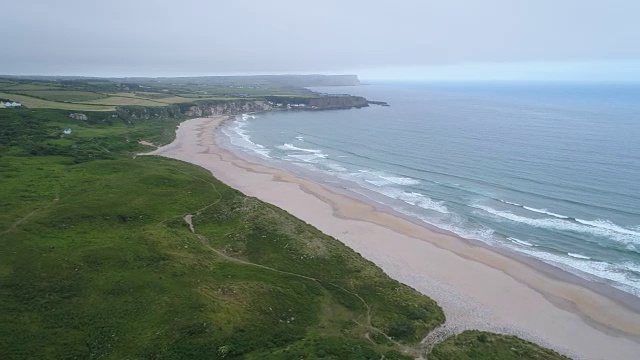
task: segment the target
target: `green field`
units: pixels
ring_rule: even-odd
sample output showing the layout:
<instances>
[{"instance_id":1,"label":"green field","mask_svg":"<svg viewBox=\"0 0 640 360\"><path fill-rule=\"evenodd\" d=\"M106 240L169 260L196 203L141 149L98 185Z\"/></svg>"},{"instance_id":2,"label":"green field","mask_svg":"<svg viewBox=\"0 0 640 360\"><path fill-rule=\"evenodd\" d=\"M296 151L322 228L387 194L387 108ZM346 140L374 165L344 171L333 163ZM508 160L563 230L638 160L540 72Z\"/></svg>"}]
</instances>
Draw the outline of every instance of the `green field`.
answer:
<instances>
[{"instance_id":1,"label":"green field","mask_svg":"<svg viewBox=\"0 0 640 360\"><path fill-rule=\"evenodd\" d=\"M112 111L118 106L141 106L152 107L191 102L195 100L237 100L242 98L211 96L200 96L186 97L169 94L143 93L121 93L106 94L87 91L73 90L52 87L48 90L27 90L31 88L40 88L42 87L28 84L17 87L13 86L3 89L7 92L0 92L0 97L20 102L25 106L31 108L42 108L72 110L99 111Z\"/></svg>"},{"instance_id":2,"label":"green field","mask_svg":"<svg viewBox=\"0 0 640 360\"><path fill-rule=\"evenodd\" d=\"M11 91L24 91L53 90L57 90L62 89L56 84L49 84L27 83L23 83L7 82L5 83L0 83L0 88L4 90Z\"/></svg>"},{"instance_id":3,"label":"green field","mask_svg":"<svg viewBox=\"0 0 640 360\"><path fill-rule=\"evenodd\" d=\"M46 100L28 96L11 93L6 93L0 92L0 98L5 98L22 103L25 106L29 108L38 108L61 109L67 110L90 111L111 111L115 110L115 106L99 105L80 104L68 103Z\"/></svg>"},{"instance_id":4,"label":"green field","mask_svg":"<svg viewBox=\"0 0 640 360\"><path fill-rule=\"evenodd\" d=\"M5 80L0 79L0 89L4 89L4 88L15 85L16 83L11 81Z\"/></svg>"},{"instance_id":5,"label":"green field","mask_svg":"<svg viewBox=\"0 0 640 360\"><path fill-rule=\"evenodd\" d=\"M266 96L313 97L318 95L302 87L289 85L267 78L246 79L242 77L228 77L176 78L157 79L141 78L130 79L56 78L39 77L38 80L12 77L7 79L0 79L0 97L5 97L22 103L29 108L41 108L86 111L111 111L118 107L165 107L169 105L191 103L195 101L205 101L262 99Z\"/></svg>"},{"instance_id":6,"label":"green field","mask_svg":"<svg viewBox=\"0 0 640 360\"><path fill-rule=\"evenodd\" d=\"M103 105L124 106L162 106L166 104L158 100L154 100L135 97L109 96L109 97L83 102L86 104L99 104Z\"/></svg>"},{"instance_id":7,"label":"green field","mask_svg":"<svg viewBox=\"0 0 640 360\"><path fill-rule=\"evenodd\" d=\"M55 90L43 90L21 91L18 92L19 94L34 97L40 98L46 100L66 102L83 102L105 98L106 95L90 92L85 91L63 90L57 89Z\"/></svg>"},{"instance_id":8,"label":"green field","mask_svg":"<svg viewBox=\"0 0 640 360\"><path fill-rule=\"evenodd\" d=\"M143 139L160 145L172 141L178 120L140 120L125 122L107 112L87 112L88 121L70 119L66 110L3 109L0 118L0 248L0 359L96 358L109 359L410 359L420 354L420 341L445 318L437 303L387 276L380 269L336 240L278 208L246 196L216 180L206 170L183 162L157 157L135 155L146 148L137 142ZM455 337L437 346L428 359L564 359L518 338L478 332L473 338ZM182 217L193 214L194 233ZM66 127L74 130L70 136L61 133Z\"/></svg>"}]
</instances>

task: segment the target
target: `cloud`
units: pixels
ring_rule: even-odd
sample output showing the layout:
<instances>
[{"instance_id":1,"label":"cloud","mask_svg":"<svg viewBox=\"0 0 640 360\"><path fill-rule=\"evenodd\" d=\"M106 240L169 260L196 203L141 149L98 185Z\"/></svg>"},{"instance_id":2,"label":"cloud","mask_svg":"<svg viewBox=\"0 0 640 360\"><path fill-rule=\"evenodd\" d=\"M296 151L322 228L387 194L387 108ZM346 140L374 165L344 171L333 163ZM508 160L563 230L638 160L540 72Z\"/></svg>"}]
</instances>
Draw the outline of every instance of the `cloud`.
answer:
<instances>
[{"instance_id":1,"label":"cloud","mask_svg":"<svg viewBox=\"0 0 640 360\"><path fill-rule=\"evenodd\" d=\"M12 4L12 12L3 14L0 31L5 34L0 52L0 73L16 73L108 75L168 75L276 72L337 72L354 69L385 67L403 67L473 63L576 61L640 58L640 47L636 44L640 26L636 15L640 13L640 2L633 0L614 0L606 2L597 0L531 1L500 0L396 1L327 0L311 2L287 0L260 1L130 0L93 1L63 0L59 1L25 0Z\"/></svg>"}]
</instances>

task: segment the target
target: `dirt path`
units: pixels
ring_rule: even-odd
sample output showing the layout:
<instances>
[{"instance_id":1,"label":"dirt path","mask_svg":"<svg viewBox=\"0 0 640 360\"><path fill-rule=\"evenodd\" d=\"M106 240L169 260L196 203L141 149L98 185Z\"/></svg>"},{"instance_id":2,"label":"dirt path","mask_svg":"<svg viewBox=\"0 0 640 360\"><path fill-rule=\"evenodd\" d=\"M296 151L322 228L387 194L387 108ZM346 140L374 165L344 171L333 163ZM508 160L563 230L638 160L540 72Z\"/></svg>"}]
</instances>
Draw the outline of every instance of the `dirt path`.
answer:
<instances>
[{"instance_id":1,"label":"dirt path","mask_svg":"<svg viewBox=\"0 0 640 360\"><path fill-rule=\"evenodd\" d=\"M406 354L410 354L414 356L419 356L422 347L422 343L417 348L404 345L398 342L389 336L382 330L372 325L371 321L372 315L371 306L358 294L348 290L336 284L324 281L320 279L300 274L277 269L267 266L247 261L230 256L223 252L209 245L208 239L202 235L196 233L193 223L193 219L194 215L188 214L183 216L183 219L188 226L191 232L195 234L200 242L208 249L224 259L228 261L243 265L256 267L281 274L292 276L316 282L322 286L327 285L334 287L359 299L366 310L366 323L363 324L354 319L354 322L369 331L375 332L385 337L394 344ZM218 203L221 199L221 193L220 198L215 202L204 207L196 211L196 215L205 209ZM367 339L373 342L370 338L368 332L364 334ZM199 179L212 185L215 190L215 185L203 179Z\"/></svg>"},{"instance_id":2,"label":"dirt path","mask_svg":"<svg viewBox=\"0 0 640 360\"><path fill-rule=\"evenodd\" d=\"M28 214L22 218L13 223L11 226L2 232L1 231L0 235L2 235L16 229L20 223L24 222L26 220L34 214L40 210L41 209L35 209Z\"/></svg>"},{"instance_id":3,"label":"dirt path","mask_svg":"<svg viewBox=\"0 0 640 360\"><path fill-rule=\"evenodd\" d=\"M23 222L25 221L39 211L44 210L48 208L54 204L55 202L59 201L59 194L56 194L55 198L54 198L52 203L41 208L37 208L33 210L28 214L22 218L13 223L12 225L5 230L1 232L0 231L0 235L2 235L14 230Z\"/></svg>"},{"instance_id":4,"label":"dirt path","mask_svg":"<svg viewBox=\"0 0 640 360\"><path fill-rule=\"evenodd\" d=\"M150 142L143 140L137 142L140 143L138 144L149 146L156 148L158 148L158 146Z\"/></svg>"}]
</instances>

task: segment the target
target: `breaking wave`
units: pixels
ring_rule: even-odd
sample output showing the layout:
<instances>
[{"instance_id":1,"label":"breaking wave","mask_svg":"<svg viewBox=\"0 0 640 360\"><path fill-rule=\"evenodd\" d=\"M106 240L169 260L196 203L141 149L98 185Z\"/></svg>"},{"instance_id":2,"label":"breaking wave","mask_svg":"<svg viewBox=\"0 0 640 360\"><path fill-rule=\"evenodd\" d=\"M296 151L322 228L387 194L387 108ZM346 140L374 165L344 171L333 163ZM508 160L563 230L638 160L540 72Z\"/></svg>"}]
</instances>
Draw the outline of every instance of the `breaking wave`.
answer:
<instances>
[{"instance_id":1,"label":"breaking wave","mask_svg":"<svg viewBox=\"0 0 640 360\"><path fill-rule=\"evenodd\" d=\"M540 228L555 230L570 231L608 238L626 245L630 243L636 244L640 244L640 233L624 228L606 221L599 220L595 221L588 221L569 218L565 219L549 218L530 218L517 215L510 212L500 211L487 206L479 205L470 205L473 207L484 211L495 216L516 222Z\"/></svg>"}]
</instances>

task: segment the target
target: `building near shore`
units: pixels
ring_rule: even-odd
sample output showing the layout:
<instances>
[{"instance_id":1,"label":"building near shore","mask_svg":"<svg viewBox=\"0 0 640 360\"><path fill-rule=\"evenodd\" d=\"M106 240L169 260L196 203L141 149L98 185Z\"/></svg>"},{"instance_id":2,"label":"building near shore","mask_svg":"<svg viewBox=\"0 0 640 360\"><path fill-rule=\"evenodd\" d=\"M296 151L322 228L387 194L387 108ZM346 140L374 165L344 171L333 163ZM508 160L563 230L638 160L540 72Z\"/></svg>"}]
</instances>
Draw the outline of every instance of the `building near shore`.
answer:
<instances>
[{"instance_id":1,"label":"building near shore","mask_svg":"<svg viewBox=\"0 0 640 360\"><path fill-rule=\"evenodd\" d=\"M21 103L17 102L3 102L2 104L3 106L8 108L9 107L21 107L22 105Z\"/></svg>"}]
</instances>

